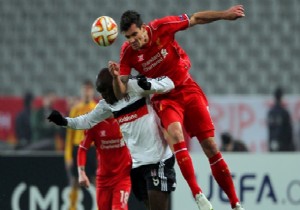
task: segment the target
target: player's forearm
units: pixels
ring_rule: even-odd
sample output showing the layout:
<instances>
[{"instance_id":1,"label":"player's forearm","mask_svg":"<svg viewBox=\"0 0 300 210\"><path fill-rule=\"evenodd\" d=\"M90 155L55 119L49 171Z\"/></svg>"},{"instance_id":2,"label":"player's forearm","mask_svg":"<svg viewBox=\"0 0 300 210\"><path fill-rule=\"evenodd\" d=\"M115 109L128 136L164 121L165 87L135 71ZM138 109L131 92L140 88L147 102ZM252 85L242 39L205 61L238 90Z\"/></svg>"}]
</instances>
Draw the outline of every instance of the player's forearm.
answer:
<instances>
[{"instance_id":1,"label":"player's forearm","mask_svg":"<svg viewBox=\"0 0 300 210\"><path fill-rule=\"evenodd\" d=\"M115 76L117 77L113 77L113 85L114 93L117 99L119 99L119 100L123 98L126 94L127 90L127 86L126 81L122 81L122 78L119 76Z\"/></svg>"},{"instance_id":2,"label":"player's forearm","mask_svg":"<svg viewBox=\"0 0 300 210\"><path fill-rule=\"evenodd\" d=\"M194 13L191 17L190 26L196 25L199 24L206 24L215 21L225 19L226 15L226 11L202 11L200 12Z\"/></svg>"},{"instance_id":3,"label":"player's forearm","mask_svg":"<svg viewBox=\"0 0 300 210\"><path fill-rule=\"evenodd\" d=\"M168 77L161 77L154 79L150 79L149 81L151 84L151 88L148 92L151 94L152 93L165 93L170 91L175 88L175 86L172 80Z\"/></svg>"},{"instance_id":4,"label":"player's forearm","mask_svg":"<svg viewBox=\"0 0 300 210\"><path fill-rule=\"evenodd\" d=\"M85 174L85 166L79 166L77 167L78 171L79 176L80 175L84 172Z\"/></svg>"},{"instance_id":5,"label":"player's forearm","mask_svg":"<svg viewBox=\"0 0 300 210\"><path fill-rule=\"evenodd\" d=\"M235 5L226 10L222 11L203 11L195 13L190 17L190 26L192 26L198 24L204 24L212 22L218 20L235 20L239 18L241 18L245 16L243 5Z\"/></svg>"},{"instance_id":6,"label":"player's forearm","mask_svg":"<svg viewBox=\"0 0 300 210\"><path fill-rule=\"evenodd\" d=\"M91 128L98 123L103 120L102 111L101 107L97 106L92 110L92 111L86 114L78 116L79 117L71 118L67 117L68 124L67 125L69 128L81 130L85 129L89 129Z\"/></svg>"},{"instance_id":7,"label":"player's forearm","mask_svg":"<svg viewBox=\"0 0 300 210\"><path fill-rule=\"evenodd\" d=\"M87 150L81 147L81 145L80 145L78 150L77 153L77 160L78 170L83 170L85 169L87 154Z\"/></svg>"}]
</instances>

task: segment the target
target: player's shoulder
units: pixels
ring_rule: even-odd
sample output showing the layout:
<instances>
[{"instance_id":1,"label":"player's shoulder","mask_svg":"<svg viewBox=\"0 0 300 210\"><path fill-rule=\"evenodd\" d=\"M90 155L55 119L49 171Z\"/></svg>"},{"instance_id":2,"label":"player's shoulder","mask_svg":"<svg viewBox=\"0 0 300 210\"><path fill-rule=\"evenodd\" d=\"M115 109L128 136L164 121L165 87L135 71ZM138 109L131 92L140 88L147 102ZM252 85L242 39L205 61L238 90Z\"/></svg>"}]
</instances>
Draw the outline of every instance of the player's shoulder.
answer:
<instances>
[{"instance_id":1,"label":"player's shoulder","mask_svg":"<svg viewBox=\"0 0 300 210\"><path fill-rule=\"evenodd\" d=\"M109 106L109 105L106 101L105 99L100 99L97 105L97 107L103 107L101 108L105 107L104 108Z\"/></svg>"},{"instance_id":2,"label":"player's shoulder","mask_svg":"<svg viewBox=\"0 0 300 210\"><path fill-rule=\"evenodd\" d=\"M149 22L149 24L147 25L151 26L149 27L155 30L159 28L161 26L169 23L173 23L174 21L178 22L183 21L185 21L189 19L188 15L184 14L180 14L182 15L173 15L167 16L160 18L155 19Z\"/></svg>"},{"instance_id":3,"label":"player's shoulder","mask_svg":"<svg viewBox=\"0 0 300 210\"><path fill-rule=\"evenodd\" d=\"M123 54L127 52L128 50L129 52L131 48L129 43L130 42L126 41L122 44L121 49L121 53L123 53Z\"/></svg>"}]
</instances>

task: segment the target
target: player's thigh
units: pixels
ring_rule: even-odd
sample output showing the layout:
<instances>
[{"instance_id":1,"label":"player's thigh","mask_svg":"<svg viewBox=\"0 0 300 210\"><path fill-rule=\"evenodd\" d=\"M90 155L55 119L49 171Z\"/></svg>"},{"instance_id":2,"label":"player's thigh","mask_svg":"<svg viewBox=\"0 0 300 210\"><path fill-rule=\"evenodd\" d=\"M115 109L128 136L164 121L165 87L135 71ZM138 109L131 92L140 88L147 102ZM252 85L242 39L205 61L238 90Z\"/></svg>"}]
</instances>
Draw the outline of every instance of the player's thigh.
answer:
<instances>
[{"instance_id":1,"label":"player's thigh","mask_svg":"<svg viewBox=\"0 0 300 210\"><path fill-rule=\"evenodd\" d=\"M161 111L159 116L161 120L162 124L165 129L169 129L169 127L172 123L177 122L179 122L182 126L183 124L184 116L184 112L182 107L181 106L177 104L173 104L173 106L167 106Z\"/></svg>"},{"instance_id":2,"label":"player's thigh","mask_svg":"<svg viewBox=\"0 0 300 210\"><path fill-rule=\"evenodd\" d=\"M161 210L168 210L169 208L170 196L170 192L165 192L154 190L150 190L148 191L149 203L150 209Z\"/></svg>"},{"instance_id":3,"label":"player's thigh","mask_svg":"<svg viewBox=\"0 0 300 210\"><path fill-rule=\"evenodd\" d=\"M189 134L191 136L196 136L202 138L198 140L200 140L204 139L208 137L213 137L214 135L214 127L209 110L209 107L205 98L198 94L193 94L195 95L191 95L189 102L186 106L184 114L185 118L184 119L184 126L186 130Z\"/></svg>"},{"instance_id":4,"label":"player's thigh","mask_svg":"<svg viewBox=\"0 0 300 210\"><path fill-rule=\"evenodd\" d=\"M180 97L179 100L175 97L162 97L158 95L152 99L152 104L157 114L161 120L163 127L167 129L170 124L174 122L180 122L182 125L184 116L182 104L180 102Z\"/></svg>"},{"instance_id":5,"label":"player's thigh","mask_svg":"<svg viewBox=\"0 0 300 210\"><path fill-rule=\"evenodd\" d=\"M96 196L98 209L105 210L110 210L112 209L113 193L113 188L97 188L97 191Z\"/></svg>"},{"instance_id":6,"label":"player's thigh","mask_svg":"<svg viewBox=\"0 0 300 210\"><path fill-rule=\"evenodd\" d=\"M128 210L128 201L130 193L131 187L131 182L129 176L128 179L124 179L115 186L113 192L112 206L112 210Z\"/></svg>"},{"instance_id":7,"label":"player's thigh","mask_svg":"<svg viewBox=\"0 0 300 210\"><path fill-rule=\"evenodd\" d=\"M145 201L148 200L147 185L147 183L144 175L145 171L145 166L140 166L140 167L132 169L131 172L130 177L131 175L131 181L132 187L131 185L132 192L137 199L137 200L141 201Z\"/></svg>"}]
</instances>

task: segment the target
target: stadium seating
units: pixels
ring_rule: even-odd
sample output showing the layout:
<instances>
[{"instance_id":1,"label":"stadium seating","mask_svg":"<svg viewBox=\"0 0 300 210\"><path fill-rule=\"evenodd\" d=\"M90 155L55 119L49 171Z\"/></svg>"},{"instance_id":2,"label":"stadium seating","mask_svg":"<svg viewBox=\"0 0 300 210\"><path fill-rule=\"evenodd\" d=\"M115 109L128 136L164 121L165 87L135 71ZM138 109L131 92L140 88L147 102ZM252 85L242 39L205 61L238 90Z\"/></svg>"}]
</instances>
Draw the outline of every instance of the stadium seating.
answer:
<instances>
[{"instance_id":1,"label":"stadium seating","mask_svg":"<svg viewBox=\"0 0 300 210\"><path fill-rule=\"evenodd\" d=\"M80 81L86 78L94 79L99 69L107 64L108 60L119 60L119 50L124 39L121 35L111 47L102 48L94 44L90 36L90 27L92 23L98 16L105 15L113 17L119 23L121 13L129 8L142 12L145 23L155 18L171 14L175 15L183 13L191 14L197 10L216 9L225 9L232 5L233 1L213 1L209 0L191 1L157 0L146 1L140 0L91 0L87 1L77 0L53 0L49 1L31 0L25 1L12 0L0 2L0 24L1 28L0 39L1 46L0 55L0 95L22 95L25 89L32 89L36 95L41 95L44 89L55 89L61 96L74 95L78 94ZM300 1L296 0L283 1L277 0L263 0L259 1L234 1L245 5L246 18L234 22L220 21L211 24L194 27L187 32L179 32L176 36L179 42L190 55L192 62L191 74L203 88L208 95L229 94L270 94L274 87L279 84L283 85L288 93L293 94L299 93L300 88L299 77L300 63L299 59L300 49L300 17L299 13Z\"/></svg>"}]
</instances>

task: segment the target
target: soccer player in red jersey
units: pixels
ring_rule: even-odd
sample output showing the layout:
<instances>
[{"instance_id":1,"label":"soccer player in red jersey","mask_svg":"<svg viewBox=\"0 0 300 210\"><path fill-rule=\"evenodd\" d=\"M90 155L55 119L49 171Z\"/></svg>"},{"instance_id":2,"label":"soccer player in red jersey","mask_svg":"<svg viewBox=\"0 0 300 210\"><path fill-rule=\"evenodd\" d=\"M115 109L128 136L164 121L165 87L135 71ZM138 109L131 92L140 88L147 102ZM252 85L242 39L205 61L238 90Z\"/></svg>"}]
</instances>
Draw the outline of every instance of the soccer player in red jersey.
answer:
<instances>
[{"instance_id":1,"label":"soccer player in red jersey","mask_svg":"<svg viewBox=\"0 0 300 210\"><path fill-rule=\"evenodd\" d=\"M202 148L209 160L213 176L219 185L228 196L232 208L236 210L243 210L237 196L231 174L227 165L214 140L214 126L209 113L208 102L204 93L188 72L191 66L189 57L175 39L176 32L187 29L198 24L205 24L220 20L235 20L244 17L244 9L242 5L237 5L223 11L203 11L197 12L191 15L184 14L177 16L167 16L163 18L153 20L148 24L144 24L139 13L132 11L126 11L121 18L120 29L127 40L122 46L120 58L120 64L110 61L109 66L110 71L113 76L114 92L119 99L125 96L126 92L128 78L133 68L146 77L155 78L162 76L168 76L175 84L175 89L169 93L154 96L152 101L165 129L173 140L171 146L173 147L177 162L183 175L190 187L199 209L204 210L208 210L212 209L211 204L203 201L204 195L196 180L194 169L191 158L188 152L184 138L182 129L184 126L191 137L196 136Z\"/></svg>"},{"instance_id":2,"label":"soccer player in red jersey","mask_svg":"<svg viewBox=\"0 0 300 210\"><path fill-rule=\"evenodd\" d=\"M90 129L85 131L85 137L81 142L77 154L78 172L79 176L78 180L80 185L85 187L89 187L90 183L88 178L85 172L85 168L87 151L93 143L96 148L98 167L97 166L96 187L96 197L98 208L102 210L128 210L128 206L127 204L131 188L130 174L132 163L131 156L123 138L117 121L113 118L108 118Z\"/></svg>"}]
</instances>

